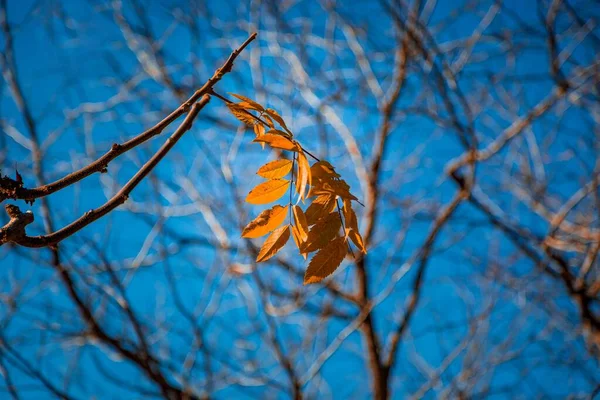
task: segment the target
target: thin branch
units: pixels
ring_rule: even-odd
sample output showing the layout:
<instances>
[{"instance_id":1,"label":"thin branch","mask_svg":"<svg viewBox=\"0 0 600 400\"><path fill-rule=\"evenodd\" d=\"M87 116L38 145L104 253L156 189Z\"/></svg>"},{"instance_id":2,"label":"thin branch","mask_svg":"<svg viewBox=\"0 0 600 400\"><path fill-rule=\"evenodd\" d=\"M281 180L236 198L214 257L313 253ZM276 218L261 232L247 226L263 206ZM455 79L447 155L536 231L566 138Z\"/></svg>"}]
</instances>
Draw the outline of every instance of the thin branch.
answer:
<instances>
[{"instance_id":1,"label":"thin branch","mask_svg":"<svg viewBox=\"0 0 600 400\"><path fill-rule=\"evenodd\" d=\"M174 121L187 112L203 95L208 94L216 83L220 81L225 74L231 71L234 61L243 50L256 38L257 34L253 33L238 49L234 50L226 61L203 86L194 93L191 97L165 118L156 125L135 137L121 144L114 144L109 151L88 165L54 182L34 188L29 189L22 187L22 184L7 177L0 177L0 202L8 198L32 201L37 198L44 197L71 185L96 172L105 172L109 163L117 157L159 134Z\"/></svg>"},{"instance_id":2,"label":"thin branch","mask_svg":"<svg viewBox=\"0 0 600 400\"><path fill-rule=\"evenodd\" d=\"M210 96L206 94L199 102L194 104L183 122L146 164L125 184L122 189L103 205L97 209L91 210L75 221L61 229L50 234L38 236L16 235L12 235L6 238L22 246L36 248L50 246L54 245L77 232L86 226L112 211L120 205L126 202L132 190L141 182L176 143L191 127L194 120L202 108L209 102ZM3 233L7 228L6 226L0 229L0 238L4 237ZM0 240L0 245L7 242Z\"/></svg>"}]
</instances>

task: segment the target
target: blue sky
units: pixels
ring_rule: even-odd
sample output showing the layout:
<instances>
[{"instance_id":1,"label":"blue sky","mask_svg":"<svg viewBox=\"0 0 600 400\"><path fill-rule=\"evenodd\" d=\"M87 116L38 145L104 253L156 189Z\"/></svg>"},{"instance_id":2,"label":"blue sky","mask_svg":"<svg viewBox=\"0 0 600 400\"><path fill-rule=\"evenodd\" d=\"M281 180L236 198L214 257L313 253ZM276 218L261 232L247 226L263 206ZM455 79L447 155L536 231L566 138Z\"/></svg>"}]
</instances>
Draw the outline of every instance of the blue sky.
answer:
<instances>
[{"instance_id":1,"label":"blue sky","mask_svg":"<svg viewBox=\"0 0 600 400\"><path fill-rule=\"evenodd\" d=\"M327 348L336 348L314 380L303 387L308 398L368 398L371 392L364 343L356 330L335 347L336 339L350 324L348 320L316 316L307 310L327 305L356 317L357 308L332 297L322 286L307 286L274 263L259 266L257 273L233 278L227 271L232 264L252 264L239 230L262 209L235 204L260 180L253 172L274 156L251 142L252 132L244 132L215 97L194 126L146 181L134 190L131 202L61 243L59 249L85 297L101 311L99 317L110 334L134 337L123 312L104 291L113 284L99 266L110 262L127 285L126 298L147 328L153 351L165 360L165 374L179 373L193 344L193 328L201 329L215 375L248 379L212 389L216 398L289 398L289 380L267 338L273 321L276 336L301 377ZM544 275L474 206L464 203L438 238L426 274L421 301L400 351L390 385L394 399L412 396L427 382L427 366L437 367L465 341L464 347L442 373L441 384L449 384L472 363L483 372L471 395L490 387L487 398L557 398L591 392L598 382L598 364L585 349L577 308L559 282ZM258 22L259 36L217 87L220 94L234 91L265 102L280 111L302 144L335 164L356 193L361 193L356 171L337 128L307 101L307 90L336 112L357 142L362 157L368 162L381 121L375 96L366 89L356 57L346 43L341 21L346 21L360 30L359 42L368 49L373 70L383 88L390 84L395 43L392 21L378 5L367 2L337 4L338 23L315 1L291 3L289 8L257 3L211 2L195 17L187 2L144 2L142 9L157 38L169 32L162 47L171 80L187 94L203 83ZM46 180L56 179L98 157L115 142L124 141L154 124L182 102L165 84L154 79L125 41L107 1L8 2L20 85L35 117L44 152ZM464 151L455 128L441 126L416 107L440 110L443 99L433 88L434 75L421 60L411 66L383 160L377 229L367 258L372 294L382 293L417 252L432 225L432 216L455 195L456 185L444 175L445 165ZM142 374L103 345L71 336L85 328L55 271L49 266L50 252L3 246L0 250L4 294L24 283L22 304L14 318L6 304L0 306L3 336L24 356L76 398L121 398L133 395L127 384L156 390ZM477 115L473 122L482 148L552 90L546 43L535 2L506 1L456 80ZM536 142L542 150L544 192L554 199L567 199L591 177L595 161L593 109L565 103L532 124L526 140L520 137L492 159L478 166L478 187L515 223L542 237L547 233L548 223L520 200L508 183L520 181ZM131 176L173 130L172 126L162 135L110 164L108 174L93 176L49 198L56 226L62 226L102 202ZM458 57L461 47L453 52L452 43L473 33L490 5L475 6L473 11L455 14L464 3L439 2L426 22L445 56L435 57L435 66ZM373 311L378 337L385 342L404 311L416 272L411 267ZM34 186L31 152L5 129L1 144L2 173L11 174L17 167L28 186ZM579 66L596 62L594 29L573 50L572 61L562 67L567 77ZM27 130L4 80L0 89L0 117L27 137ZM302 296L308 306L277 318L267 315L263 301L284 308L294 303L276 293ZM17 386L24 385L23 398L45 398L18 367L8 367ZM199 361L189 378L200 392L207 389L206 356L197 351ZM332 279L350 291L356 284L355 269L348 260ZM520 45L513 60L493 38L511 31ZM218 252L210 215L217 220L235 249ZM285 51L295 54L312 79L307 89L296 75ZM30 235L44 232L38 200L32 207L15 202L36 214L36 222L27 229ZM289 245L282 257L300 271L307 265ZM180 20L192 15L200 34L195 38ZM141 31L143 24L126 1L125 14ZM450 92L461 122L468 122L456 92ZM319 47L321 37L339 44L339 50ZM177 307L196 311L194 325ZM442 394L435 386L423 395L432 399ZM564 21L564 48L572 43ZM127 91L118 91L123 79L132 85ZM3 351L2 356L10 366L16 360ZM251 380L266 375L276 383ZM283 23L276 22L274 9L281 13ZM581 214L594 206L583 202ZM578 4L584 14L596 11ZM66 28L58 10L68 16ZM478 332L469 341L469 328Z\"/></svg>"}]
</instances>

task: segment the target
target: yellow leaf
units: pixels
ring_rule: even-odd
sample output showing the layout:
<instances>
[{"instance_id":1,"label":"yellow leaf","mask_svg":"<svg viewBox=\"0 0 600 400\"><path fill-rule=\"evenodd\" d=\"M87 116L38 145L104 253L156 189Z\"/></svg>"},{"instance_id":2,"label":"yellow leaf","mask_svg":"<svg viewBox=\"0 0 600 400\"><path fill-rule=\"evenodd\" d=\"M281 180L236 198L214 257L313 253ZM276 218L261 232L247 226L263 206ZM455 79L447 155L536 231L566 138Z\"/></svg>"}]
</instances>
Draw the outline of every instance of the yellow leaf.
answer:
<instances>
[{"instance_id":1,"label":"yellow leaf","mask_svg":"<svg viewBox=\"0 0 600 400\"><path fill-rule=\"evenodd\" d=\"M341 223L339 215L336 211L329 214L326 218L322 219L313 226L309 233L304 250L309 253L320 249L324 247L337 236L341 227Z\"/></svg>"},{"instance_id":2,"label":"yellow leaf","mask_svg":"<svg viewBox=\"0 0 600 400\"><path fill-rule=\"evenodd\" d=\"M252 115L243 108L233 103L228 103L227 105L230 111L237 119L246 124L251 126L255 124L256 122Z\"/></svg>"},{"instance_id":3,"label":"yellow leaf","mask_svg":"<svg viewBox=\"0 0 600 400\"><path fill-rule=\"evenodd\" d=\"M233 96L244 102L242 103L237 104L239 105L246 108L250 108L259 111L264 111L264 107L262 107L259 103L244 96L232 93L229 93Z\"/></svg>"},{"instance_id":4,"label":"yellow leaf","mask_svg":"<svg viewBox=\"0 0 600 400\"><path fill-rule=\"evenodd\" d=\"M255 139L254 142L265 143L269 144L271 147L276 148L293 151L300 152L300 147L297 142L291 140L284 136L279 135L275 134L271 134L267 133Z\"/></svg>"},{"instance_id":5,"label":"yellow leaf","mask_svg":"<svg viewBox=\"0 0 600 400\"><path fill-rule=\"evenodd\" d=\"M348 232L348 236L361 252L365 254L367 253L362 236L360 234L357 230L352 229Z\"/></svg>"},{"instance_id":6,"label":"yellow leaf","mask_svg":"<svg viewBox=\"0 0 600 400\"><path fill-rule=\"evenodd\" d=\"M282 127L287 131L289 132L289 131L283 119L275 110L269 108L264 111Z\"/></svg>"},{"instance_id":7,"label":"yellow leaf","mask_svg":"<svg viewBox=\"0 0 600 400\"><path fill-rule=\"evenodd\" d=\"M304 281L305 285L319 282L333 273L339 266L346 256L347 249L345 241L343 237L339 237L332 241L315 255L310 262L305 274Z\"/></svg>"},{"instance_id":8,"label":"yellow leaf","mask_svg":"<svg viewBox=\"0 0 600 400\"><path fill-rule=\"evenodd\" d=\"M334 210L336 203L334 195L327 193L327 194L319 196L312 201L311 205L307 209L305 213L307 220L308 225L313 225L322 218L326 217L330 213Z\"/></svg>"},{"instance_id":9,"label":"yellow leaf","mask_svg":"<svg viewBox=\"0 0 600 400\"><path fill-rule=\"evenodd\" d=\"M339 179L340 175L336 173L332 165L328 162L323 160L315 163L311 168L311 172L314 178L326 178L335 177Z\"/></svg>"},{"instance_id":10,"label":"yellow leaf","mask_svg":"<svg viewBox=\"0 0 600 400\"><path fill-rule=\"evenodd\" d=\"M289 180L281 179L274 179L260 184L250 191L245 200L251 204L266 204L277 200L285 194L289 186Z\"/></svg>"},{"instance_id":11,"label":"yellow leaf","mask_svg":"<svg viewBox=\"0 0 600 400\"><path fill-rule=\"evenodd\" d=\"M263 236L272 231L281 225L285 219L288 211L288 206L283 207L279 205L276 205L270 209L265 210L259 214L257 218L250 222L244 229L242 233L242 237L247 238L257 238Z\"/></svg>"},{"instance_id":12,"label":"yellow leaf","mask_svg":"<svg viewBox=\"0 0 600 400\"><path fill-rule=\"evenodd\" d=\"M301 240L301 242L305 242L307 239L309 230L305 214L299 206L295 205L293 207L294 224L298 231L299 236Z\"/></svg>"},{"instance_id":13,"label":"yellow leaf","mask_svg":"<svg viewBox=\"0 0 600 400\"><path fill-rule=\"evenodd\" d=\"M293 226L292 227L292 236L296 245L299 250L301 255L306 259L307 258L307 254L304 250L304 243L302 239L300 238L300 234L296 225L295 225Z\"/></svg>"},{"instance_id":14,"label":"yellow leaf","mask_svg":"<svg viewBox=\"0 0 600 400\"><path fill-rule=\"evenodd\" d=\"M306 157L303 152L299 152L297 157L298 165L298 176L296 180L296 190L299 194L300 199L304 200L306 196L305 195L307 185L310 186L311 182L311 178L310 165Z\"/></svg>"},{"instance_id":15,"label":"yellow leaf","mask_svg":"<svg viewBox=\"0 0 600 400\"><path fill-rule=\"evenodd\" d=\"M262 262L267 260L274 256L287 242L290 236L289 225L287 225L277 229L271 233L265 241L263 245L260 250L256 260L258 262Z\"/></svg>"},{"instance_id":16,"label":"yellow leaf","mask_svg":"<svg viewBox=\"0 0 600 400\"><path fill-rule=\"evenodd\" d=\"M280 159L268 163L259 168L257 174L262 177L269 179L276 179L281 178L288 174L291 170L293 165L292 160Z\"/></svg>"}]
</instances>

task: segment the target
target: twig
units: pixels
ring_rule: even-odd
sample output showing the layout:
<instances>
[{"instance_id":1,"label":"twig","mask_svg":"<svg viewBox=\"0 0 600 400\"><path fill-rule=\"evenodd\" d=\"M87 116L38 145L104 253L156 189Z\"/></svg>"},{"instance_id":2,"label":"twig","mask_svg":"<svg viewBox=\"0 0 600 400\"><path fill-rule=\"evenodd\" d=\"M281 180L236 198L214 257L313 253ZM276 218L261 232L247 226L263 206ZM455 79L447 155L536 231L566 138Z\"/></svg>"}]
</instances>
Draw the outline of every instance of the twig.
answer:
<instances>
[{"instance_id":1,"label":"twig","mask_svg":"<svg viewBox=\"0 0 600 400\"><path fill-rule=\"evenodd\" d=\"M103 205L96 209L91 210L70 224L57 231L46 235L36 236L27 236L24 231L25 225L22 225L22 231L15 233L12 230L10 235L5 234L13 220L6 226L0 229L0 246L9 240L25 247L39 248L40 247L52 246L72 235L91 223L105 215L120 205L126 202L131 192L151 171L170 150L175 144L191 127L194 120L202 108L210 101L210 95L205 95L199 102L194 104L186 117L182 123L178 128L166 141L152 157L125 185L122 189Z\"/></svg>"},{"instance_id":2,"label":"twig","mask_svg":"<svg viewBox=\"0 0 600 400\"><path fill-rule=\"evenodd\" d=\"M204 95L209 93L217 82L227 73L231 71L234 61L243 50L256 38L257 34L253 33L238 49L234 50L224 64L216 70L212 77L186 101L170 114L156 125L135 137L121 144L114 144L109 151L88 165L54 182L34 188L28 189L7 177L3 177L0 181L0 202L8 198L30 201L49 195L73 184L96 172L105 172L110 161L159 134L174 121L185 113Z\"/></svg>"}]
</instances>

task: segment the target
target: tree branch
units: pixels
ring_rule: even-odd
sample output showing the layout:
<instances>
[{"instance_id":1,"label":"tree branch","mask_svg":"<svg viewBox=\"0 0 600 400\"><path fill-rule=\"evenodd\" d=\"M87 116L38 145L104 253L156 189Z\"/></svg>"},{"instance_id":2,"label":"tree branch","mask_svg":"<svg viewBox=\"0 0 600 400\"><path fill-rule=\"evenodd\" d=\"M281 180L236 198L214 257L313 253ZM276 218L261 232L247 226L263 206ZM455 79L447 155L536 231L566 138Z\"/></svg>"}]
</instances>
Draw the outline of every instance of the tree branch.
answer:
<instances>
[{"instance_id":1,"label":"tree branch","mask_svg":"<svg viewBox=\"0 0 600 400\"><path fill-rule=\"evenodd\" d=\"M210 100L210 95L205 95L200 101L194 104L183 122L146 164L127 182L123 188L101 207L89 211L78 219L61 229L50 234L38 236L26 236L24 228L27 223L23 224L25 214L19 213L15 219L11 215L11 221L4 227L0 229L0 245L10 241L26 247L37 248L41 247L52 246L72 235L116 208L127 200L131 192L149 173L170 150L175 144L191 127L194 120L200 111ZM10 207L19 208L9 205L6 212ZM31 219L29 223L33 221L33 213ZM14 231L20 226L20 230Z\"/></svg>"},{"instance_id":2,"label":"tree branch","mask_svg":"<svg viewBox=\"0 0 600 400\"><path fill-rule=\"evenodd\" d=\"M56 181L35 188L27 189L22 184L8 177L0 177L0 203L8 198L19 199L32 202L37 198L44 197L69 186L96 172L105 172L109 163L114 159L159 134L175 120L190 110L193 104L197 102L202 96L209 93L217 82L227 73L231 71L234 61L243 50L256 38L257 34L253 33L238 49L234 50L224 64L216 70L212 77L186 101L156 125L135 137L121 144L113 144L110 150L96 160L84 167Z\"/></svg>"}]
</instances>

